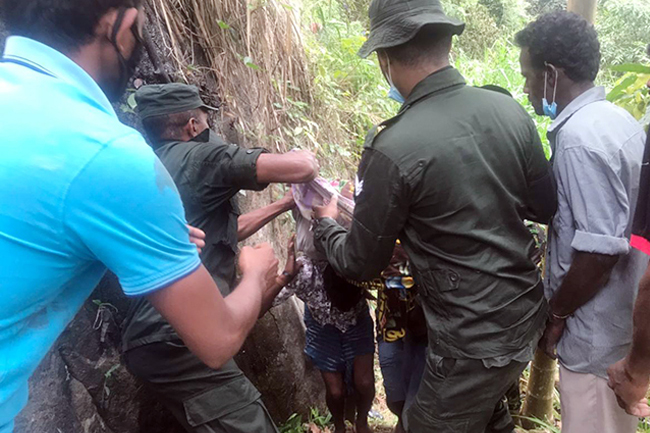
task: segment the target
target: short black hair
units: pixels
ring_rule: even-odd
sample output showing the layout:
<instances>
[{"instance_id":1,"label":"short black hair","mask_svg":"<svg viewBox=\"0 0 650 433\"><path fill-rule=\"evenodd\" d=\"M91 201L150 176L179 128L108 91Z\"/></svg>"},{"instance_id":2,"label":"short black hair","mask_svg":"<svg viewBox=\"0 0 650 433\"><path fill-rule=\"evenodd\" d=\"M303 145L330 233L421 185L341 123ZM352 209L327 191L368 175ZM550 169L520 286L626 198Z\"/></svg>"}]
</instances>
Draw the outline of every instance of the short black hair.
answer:
<instances>
[{"instance_id":1,"label":"short black hair","mask_svg":"<svg viewBox=\"0 0 650 433\"><path fill-rule=\"evenodd\" d=\"M183 129L192 118L197 118L201 113L202 109L198 108L192 110L176 113L149 117L142 120L143 128L150 142L154 147L163 140L179 140Z\"/></svg>"},{"instance_id":2,"label":"short black hair","mask_svg":"<svg viewBox=\"0 0 650 433\"><path fill-rule=\"evenodd\" d=\"M403 44L393 47L383 49L390 59L404 65L415 66L432 59L448 56L451 45L451 40L453 33L453 28L449 26L430 24L422 27L412 39Z\"/></svg>"},{"instance_id":3,"label":"short black hair","mask_svg":"<svg viewBox=\"0 0 650 433\"><path fill-rule=\"evenodd\" d=\"M574 13L563 11L556 11L541 16L516 35L515 40L518 46L529 50L533 67L539 70L545 68L545 64L548 63L565 70L566 75L575 82L594 81L598 74L601 59L600 46L595 28L584 18Z\"/></svg>"},{"instance_id":4,"label":"short black hair","mask_svg":"<svg viewBox=\"0 0 650 433\"><path fill-rule=\"evenodd\" d=\"M0 17L4 20L6 27L10 34L31 38L63 52L75 51L93 40L95 29L102 17L112 9L140 7L142 0L0 0Z\"/></svg>"}]
</instances>

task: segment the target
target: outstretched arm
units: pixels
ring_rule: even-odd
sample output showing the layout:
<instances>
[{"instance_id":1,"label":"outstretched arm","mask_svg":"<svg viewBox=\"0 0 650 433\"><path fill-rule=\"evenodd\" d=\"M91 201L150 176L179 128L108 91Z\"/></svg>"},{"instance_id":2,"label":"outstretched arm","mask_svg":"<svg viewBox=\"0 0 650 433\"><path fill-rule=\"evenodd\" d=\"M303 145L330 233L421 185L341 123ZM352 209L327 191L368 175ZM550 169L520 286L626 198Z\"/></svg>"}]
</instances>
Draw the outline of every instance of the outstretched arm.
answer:
<instances>
[{"instance_id":1,"label":"outstretched arm","mask_svg":"<svg viewBox=\"0 0 650 433\"><path fill-rule=\"evenodd\" d=\"M248 238L278 216L294 208L295 204L290 188L283 198L267 206L260 208L239 216L238 221L238 241L242 241Z\"/></svg>"},{"instance_id":2,"label":"outstretched arm","mask_svg":"<svg viewBox=\"0 0 650 433\"><path fill-rule=\"evenodd\" d=\"M310 151L298 150L280 154L276 154L264 153L259 155L256 165L257 169L257 181L260 183L270 183L274 182L291 183L303 183L308 182L317 177L320 168L318 162L315 157Z\"/></svg>"},{"instance_id":3,"label":"outstretched arm","mask_svg":"<svg viewBox=\"0 0 650 433\"><path fill-rule=\"evenodd\" d=\"M358 174L360 187L356 191L356 202L351 229L347 231L335 221L337 214L336 199L332 200L328 206L315 208L315 216L319 221L314 233L315 246L326 253L329 262L340 275L353 280L362 281L373 279L388 265L393 252L396 240L403 228L407 217L410 187L402 177L398 168L387 156L372 149L366 149L363 155ZM415 180L421 172L413 172L410 177Z\"/></svg>"}]
</instances>

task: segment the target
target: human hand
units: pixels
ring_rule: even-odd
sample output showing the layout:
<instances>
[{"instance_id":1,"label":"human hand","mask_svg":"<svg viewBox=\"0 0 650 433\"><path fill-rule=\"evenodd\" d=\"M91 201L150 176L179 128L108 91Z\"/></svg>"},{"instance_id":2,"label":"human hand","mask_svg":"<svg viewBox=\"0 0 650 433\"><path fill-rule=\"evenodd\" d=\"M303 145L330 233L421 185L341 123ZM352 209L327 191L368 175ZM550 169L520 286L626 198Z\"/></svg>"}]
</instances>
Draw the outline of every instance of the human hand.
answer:
<instances>
[{"instance_id":1,"label":"human hand","mask_svg":"<svg viewBox=\"0 0 650 433\"><path fill-rule=\"evenodd\" d=\"M272 246L268 243L264 243L253 247L247 246L243 247L240 255L238 264L243 278L258 278L261 283L262 292L266 292L270 287L275 285L279 262L275 255Z\"/></svg>"},{"instance_id":2,"label":"human hand","mask_svg":"<svg viewBox=\"0 0 650 433\"><path fill-rule=\"evenodd\" d=\"M292 189L290 185L285 193L285 194L281 200L287 210L289 210L293 209L296 205L293 195Z\"/></svg>"},{"instance_id":3,"label":"human hand","mask_svg":"<svg viewBox=\"0 0 650 433\"><path fill-rule=\"evenodd\" d=\"M339 215L339 211L337 206L338 202L338 198L337 195L333 195L329 202L325 205L321 206L314 206L313 208L314 218L319 219L328 217L336 220Z\"/></svg>"},{"instance_id":4,"label":"human hand","mask_svg":"<svg viewBox=\"0 0 650 433\"><path fill-rule=\"evenodd\" d=\"M567 320L557 318L551 316L548 320L544 333L539 343L539 348L548 356L553 359L557 359L556 347L563 334Z\"/></svg>"},{"instance_id":5,"label":"human hand","mask_svg":"<svg viewBox=\"0 0 650 433\"><path fill-rule=\"evenodd\" d=\"M644 375L638 376L631 374L627 358L610 366L607 371L609 377L608 386L615 392L619 406L624 409L627 413L636 417L650 417L650 408L646 396L648 391L649 379L648 375Z\"/></svg>"},{"instance_id":6,"label":"human hand","mask_svg":"<svg viewBox=\"0 0 650 433\"><path fill-rule=\"evenodd\" d=\"M283 273L276 278L276 282L280 287L284 287L292 281L298 273L301 267L297 262L296 259L295 243L296 235L294 234L290 239L288 244L287 257L287 261Z\"/></svg>"},{"instance_id":7,"label":"human hand","mask_svg":"<svg viewBox=\"0 0 650 433\"><path fill-rule=\"evenodd\" d=\"M204 246L205 248L205 239L206 235L203 231L199 229L189 225L187 225L189 232L189 239L191 243L195 244L199 253L201 253Z\"/></svg>"}]
</instances>

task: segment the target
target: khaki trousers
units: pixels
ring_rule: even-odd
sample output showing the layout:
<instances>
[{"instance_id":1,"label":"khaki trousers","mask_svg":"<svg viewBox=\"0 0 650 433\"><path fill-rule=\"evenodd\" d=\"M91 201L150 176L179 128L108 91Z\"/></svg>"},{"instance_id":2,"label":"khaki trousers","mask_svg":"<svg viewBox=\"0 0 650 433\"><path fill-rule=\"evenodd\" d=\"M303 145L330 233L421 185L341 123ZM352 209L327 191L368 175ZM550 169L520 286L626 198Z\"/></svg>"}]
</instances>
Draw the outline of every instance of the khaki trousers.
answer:
<instances>
[{"instance_id":1,"label":"khaki trousers","mask_svg":"<svg viewBox=\"0 0 650 433\"><path fill-rule=\"evenodd\" d=\"M560 365L560 382L559 386L561 405L562 433L635 433L639 419L629 415L618 406L615 394L609 387L606 380L597 376L589 374L575 373Z\"/></svg>"}]
</instances>

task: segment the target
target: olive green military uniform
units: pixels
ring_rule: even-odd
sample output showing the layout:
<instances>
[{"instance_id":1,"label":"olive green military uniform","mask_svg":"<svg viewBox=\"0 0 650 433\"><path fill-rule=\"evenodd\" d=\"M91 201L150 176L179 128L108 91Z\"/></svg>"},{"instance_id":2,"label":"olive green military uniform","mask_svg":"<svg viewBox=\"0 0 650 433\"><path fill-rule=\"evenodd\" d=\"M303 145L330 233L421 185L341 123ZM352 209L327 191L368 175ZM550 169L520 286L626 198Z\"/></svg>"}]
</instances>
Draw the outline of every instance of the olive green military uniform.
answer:
<instances>
[{"instance_id":1,"label":"olive green military uniform","mask_svg":"<svg viewBox=\"0 0 650 433\"><path fill-rule=\"evenodd\" d=\"M501 398L523 369L533 352L532 346L546 319L546 303L538 270L530 258L534 242L522 219L548 219L554 210L553 188L546 160L534 124L523 108L507 96L467 86L457 69L447 68L430 76L417 85L397 117L386 122L369 135L359 169L354 221L349 233L330 219L321 219L315 231L316 244L324 249L331 264L346 277L363 280L376 276L389 262L395 240L399 237L410 257L428 323L429 345L427 368L415 403L407 417L411 432L483 432L497 406L505 418L508 412L500 405Z\"/></svg>"},{"instance_id":2,"label":"olive green military uniform","mask_svg":"<svg viewBox=\"0 0 650 433\"><path fill-rule=\"evenodd\" d=\"M170 325L146 299L138 299L131 307L124 325L123 342L127 367L153 390L189 432L206 433L272 433L277 431L256 389L232 360L219 370L209 368L190 352ZM203 264L211 274L224 296L232 290L236 278L235 261L237 249L237 220L239 213L235 196L241 189L260 190L267 186L256 181L256 162L263 149L246 149L226 144L209 129L188 142L171 141L154 144L155 151L175 181L184 204L188 223L206 232L206 245L201 255ZM178 84L153 86L145 86L136 93L139 115L143 117L186 111L204 106L195 87Z\"/></svg>"},{"instance_id":3,"label":"olive green military uniform","mask_svg":"<svg viewBox=\"0 0 650 433\"><path fill-rule=\"evenodd\" d=\"M509 96L468 86L459 72L449 66L427 77L414 87L398 115L372 130L367 138L357 177L355 216L348 232L331 219L321 219L315 229L316 247L323 250L336 270L347 278L366 280L377 276L388 263L398 236L410 258L427 321L429 343L426 370L415 402L406 415L408 431L418 433L460 433L513 432L514 426L502 398L530 360L546 319L547 307L538 270L530 258L535 243L523 220L547 221L555 211L554 183L534 123L524 109ZM408 41L424 23L441 23L458 32L463 29L444 15L437 0L374 0L370 9L371 35L362 55L382 47L392 37L395 46ZM388 26L385 34L376 35Z\"/></svg>"}]
</instances>

